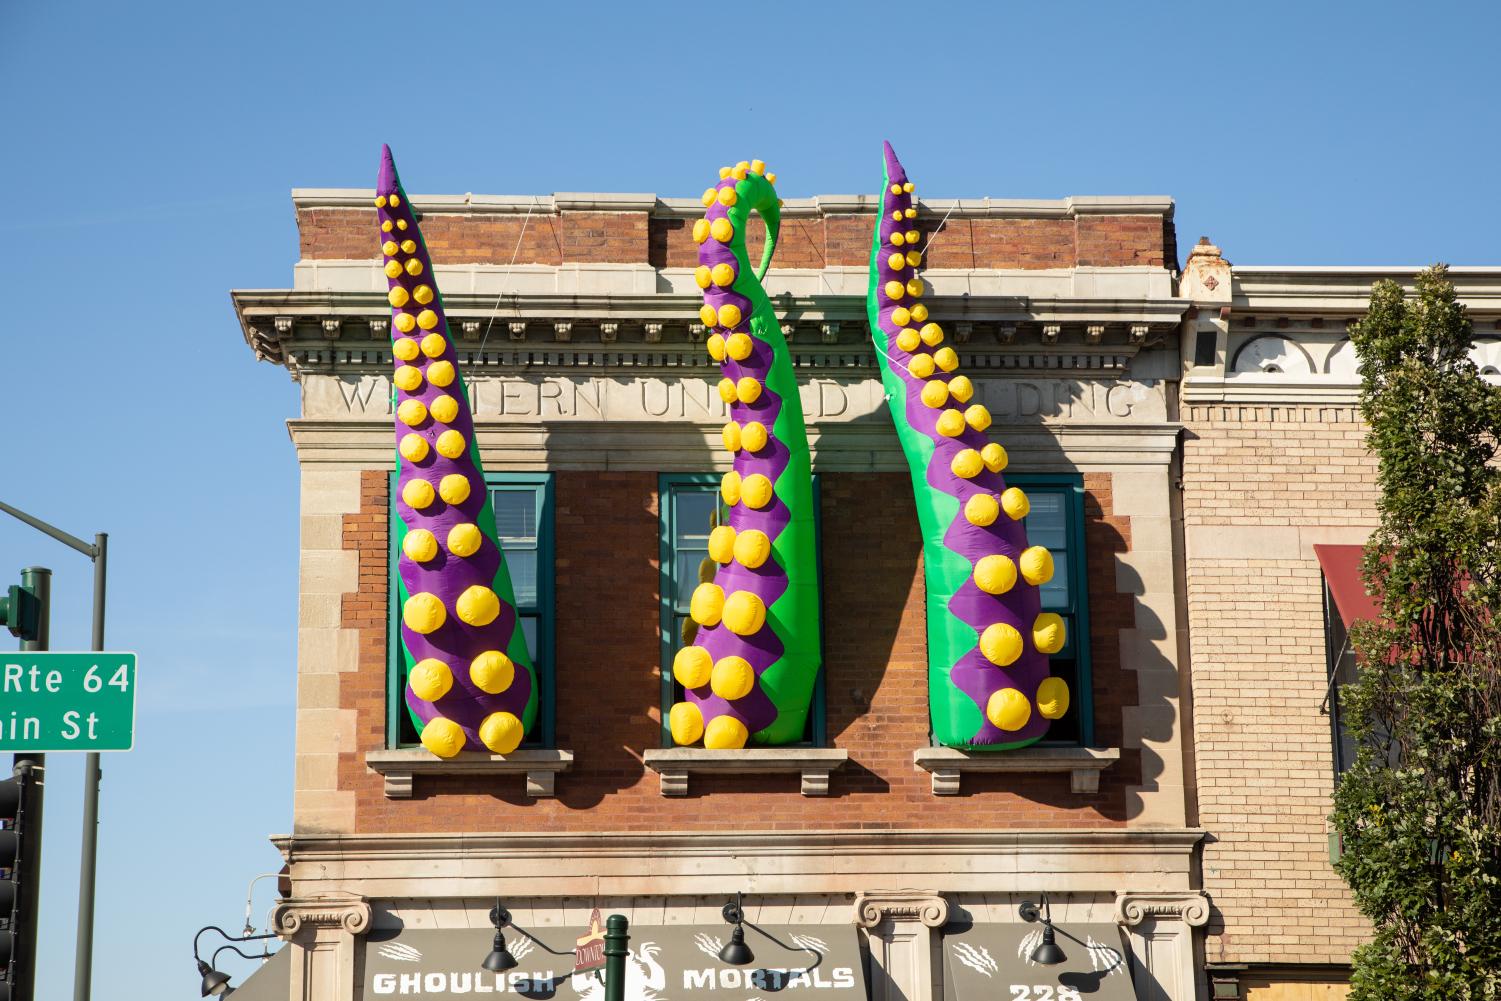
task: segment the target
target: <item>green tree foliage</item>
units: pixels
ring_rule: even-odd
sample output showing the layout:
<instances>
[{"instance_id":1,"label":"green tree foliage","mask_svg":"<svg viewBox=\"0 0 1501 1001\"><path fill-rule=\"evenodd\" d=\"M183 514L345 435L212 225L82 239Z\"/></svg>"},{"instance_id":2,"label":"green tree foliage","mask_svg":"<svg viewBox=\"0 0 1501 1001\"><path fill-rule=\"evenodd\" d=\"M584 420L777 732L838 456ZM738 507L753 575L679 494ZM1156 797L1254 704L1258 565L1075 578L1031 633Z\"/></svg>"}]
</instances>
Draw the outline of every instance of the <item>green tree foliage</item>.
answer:
<instances>
[{"instance_id":1,"label":"green tree foliage","mask_svg":"<svg viewBox=\"0 0 1501 1001\"><path fill-rule=\"evenodd\" d=\"M1442 264L1419 274L1412 299L1393 281L1374 285L1368 315L1350 329L1360 360L1362 412L1378 466L1380 524L1367 546L1362 574L1386 621L1357 624L1351 635L1360 665L1360 679L1340 694L1342 708L1357 745L1356 760L1337 785L1333 821L1344 846L1337 867L1376 932L1353 958L1354 1001L1446 1001L1501 997L1501 637L1501 469L1497 468L1501 393L1483 380L1468 356L1474 333Z\"/></svg>"}]
</instances>

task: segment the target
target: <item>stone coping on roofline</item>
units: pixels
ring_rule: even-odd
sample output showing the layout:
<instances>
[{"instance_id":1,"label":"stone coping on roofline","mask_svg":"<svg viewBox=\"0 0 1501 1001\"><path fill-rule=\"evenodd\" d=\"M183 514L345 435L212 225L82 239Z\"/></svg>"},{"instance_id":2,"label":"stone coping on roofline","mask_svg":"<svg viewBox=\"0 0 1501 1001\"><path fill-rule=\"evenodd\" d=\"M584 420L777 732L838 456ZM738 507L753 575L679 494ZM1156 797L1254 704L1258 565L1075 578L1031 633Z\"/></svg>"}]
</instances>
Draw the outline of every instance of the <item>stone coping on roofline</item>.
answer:
<instances>
[{"instance_id":1,"label":"stone coping on roofline","mask_svg":"<svg viewBox=\"0 0 1501 1001\"><path fill-rule=\"evenodd\" d=\"M563 211L613 212L644 212L663 217L697 218L703 215L703 205L697 197L662 197L652 193L606 192L557 192L545 195L457 194L414 194L408 195L418 212L454 214L550 214ZM1078 195L1055 199L1005 199L997 198L921 199L917 204L924 213L959 217L1074 218L1083 215L1146 215L1171 217L1175 208L1172 197L1157 195ZM880 203L879 196L859 194L829 194L783 200L783 217L860 214L876 211ZM293 188L291 194L295 209L369 208L375 195L374 188Z\"/></svg>"}]
</instances>

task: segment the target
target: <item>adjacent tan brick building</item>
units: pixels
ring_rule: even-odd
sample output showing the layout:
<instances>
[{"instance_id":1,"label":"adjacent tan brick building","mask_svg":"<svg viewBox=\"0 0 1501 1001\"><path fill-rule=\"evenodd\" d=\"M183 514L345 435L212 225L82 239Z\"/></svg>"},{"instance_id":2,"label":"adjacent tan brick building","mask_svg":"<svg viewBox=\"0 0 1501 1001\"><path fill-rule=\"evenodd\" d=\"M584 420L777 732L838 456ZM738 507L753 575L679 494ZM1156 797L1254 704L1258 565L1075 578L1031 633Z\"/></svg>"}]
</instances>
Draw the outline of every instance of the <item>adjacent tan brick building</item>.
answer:
<instances>
[{"instance_id":1,"label":"adjacent tan brick building","mask_svg":"<svg viewBox=\"0 0 1501 1001\"><path fill-rule=\"evenodd\" d=\"M1411 278L1403 269L1230 268L1213 246L1199 246L1188 261L1180 292L1198 304L1185 326L1185 360L1203 362L1187 369L1182 391L1185 576L1193 683L1193 734L1200 825L1208 832L1203 849L1203 885L1214 903L1205 943L1206 959L1225 996L1238 983L1245 997L1270 999L1341 996L1350 954L1369 930L1333 869L1328 817L1336 776L1330 695L1329 604L1315 545L1360 546L1376 525L1374 460L1366 448L1357 402L1358 379L1345 325L1364 311L1371 284L1380 277ZM1476 358L1484 365L1495 349L1497 283L1489 272L1457 270L1456 282L1477 320Z\"/></svg>"}]
</instances>

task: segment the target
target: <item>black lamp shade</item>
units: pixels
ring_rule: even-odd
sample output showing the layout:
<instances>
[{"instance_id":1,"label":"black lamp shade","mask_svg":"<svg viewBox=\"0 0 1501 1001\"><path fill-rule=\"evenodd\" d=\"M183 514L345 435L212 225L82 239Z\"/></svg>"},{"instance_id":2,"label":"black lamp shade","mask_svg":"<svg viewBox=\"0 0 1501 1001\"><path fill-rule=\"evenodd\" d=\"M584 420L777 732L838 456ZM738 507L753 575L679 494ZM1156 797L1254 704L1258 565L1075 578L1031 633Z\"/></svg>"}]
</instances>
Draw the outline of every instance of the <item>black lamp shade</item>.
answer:
<instances>
[{"instance_id":1,"label":"black lamp shade","mask_svg":"<svg viewBox=\"0 0 1501 1001\"><path fill-rule=\"evenodd\" d=\"M229 986L230 976L211 968L205 963L200 960L197 965L202 976L201 985L201 996L204 997L224 995L231 990Z\"/></svg>"},{"instance_id":2,"label":"black lamp shade","mask_svg":"<svg viewBox=\"0 0 1501 1001\"><path fill-rule=\"evenodd\" d=\"M503 934L497 931L491 951L482 962L482 968L491 972L504 972L514 968L518 965L518 961L508 950Z\"/></svg>"},{"instance_id":3,"label":"black lamp shade","mask_svg":"<svg viewBox=\"0 0 1501 1001\"><path fill-rule=\"evenodd\" d=\"M722 948L718 955L721 961L731 965L740 966L747 965L754 961L754 955L751 949L745 944L743 925L736 924L732 931L729 942Z\"/></svg>"},{"instance_id":4,"label":"black lamp shade","mask_svg":"<svg viewBox=\"0 0 1501 1001\"><path fill-rule=\"evenodd\" d=\"M1030 953L1030 958L1033 962L1047 966L1056 966L1066 961L1066 956L1062 949L1056 944L1054 930L1051 924L1044 925L1041 943Z\"/></svg>"}]
</instances>

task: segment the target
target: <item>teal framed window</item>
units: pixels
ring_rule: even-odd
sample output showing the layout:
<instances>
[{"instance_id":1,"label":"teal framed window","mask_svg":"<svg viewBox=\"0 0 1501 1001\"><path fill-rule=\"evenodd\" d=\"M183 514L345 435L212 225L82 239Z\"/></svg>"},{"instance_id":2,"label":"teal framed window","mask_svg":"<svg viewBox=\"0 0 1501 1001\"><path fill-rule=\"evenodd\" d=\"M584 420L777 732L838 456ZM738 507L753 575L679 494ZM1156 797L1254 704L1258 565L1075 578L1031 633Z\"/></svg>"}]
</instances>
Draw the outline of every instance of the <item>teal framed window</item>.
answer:
<instances>
[{"instance_id":1,"label":"teal framed window","mask_svg":"<svg viewBox=\"0 0 1501 1001\"><path fill-rule=\"evenodd\" d=\"M522 747L553 747L555 740L555 669L554 534L553 478L551 473L498 473L485 476L498 538L511 575L520 621L538 677L538 718ZM393 503L390 517L388 655L387 740L390 747L416 746L419 741L404 703L405 680L400 649L396 536L397 518ZM391 495L395 497L397 476L392 472Z\"/></svg>"},{"instance_id":2,"label":"teal framed window","mask_svg":"<svg viewBox=\"0 0 1501 1001\"><path fill-rule=\"evenodd\" d=\"M677 652L691 641L689 607L694 590L700 582L701 571L708 559L708 536L717 519L726 514L718 492L721 477L716 474L661 474L659 478L660 574L662 747L674 746L666 723L671 706L684 698L684 691L672 676L672 664ZM803 744L816 747L826 746L824 670L820 670L815 686ZM818 476L812 478L815 510L818 504Z\"/></svg>"},{"instance_id":3,"label":"teal framed window","mask_svg":"<svg viewBox=\"0 0 1501 1001\"><path fill-rule=\"evenodd\" d=\"M1023 522L1029 543L1046 547L1054 557L1054 578L1041 588L1042 609L1060 614L1066 625L1066 643L1062 650L1051 656L1051 673L1069 684L1070 708L1063 718L1052 722L1045 744L1092 745L1094 733L1084 530L1082 477L1070 475L1026 474L1007 474L1007 485L1022 488L1030 502L1030 510Z\"/></svg>"}]
</instances>

